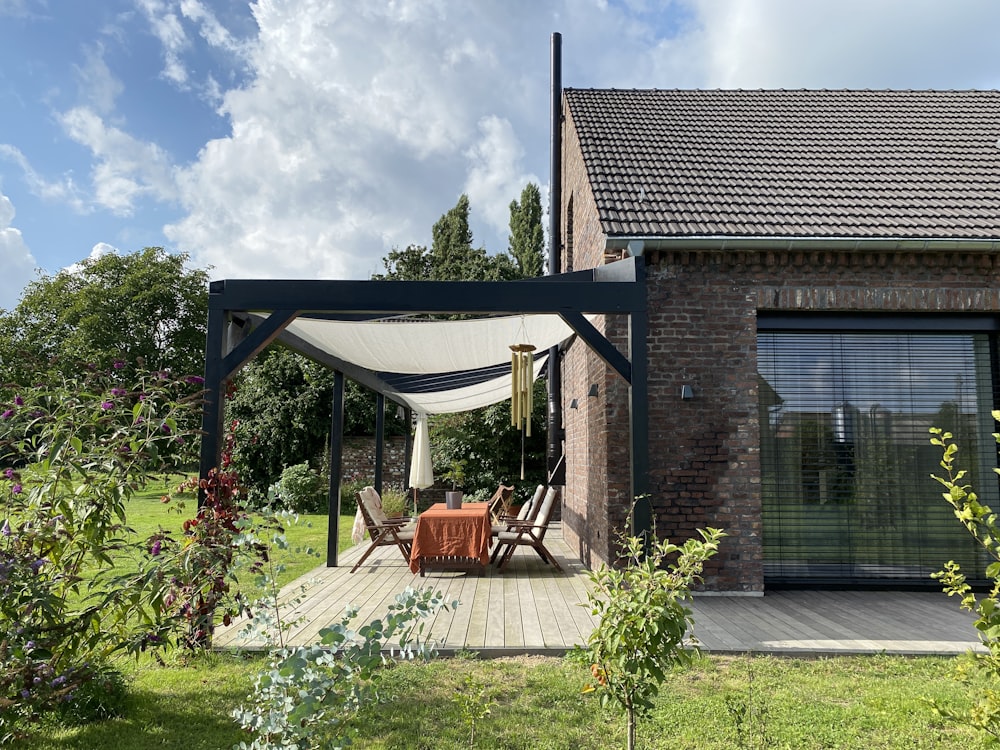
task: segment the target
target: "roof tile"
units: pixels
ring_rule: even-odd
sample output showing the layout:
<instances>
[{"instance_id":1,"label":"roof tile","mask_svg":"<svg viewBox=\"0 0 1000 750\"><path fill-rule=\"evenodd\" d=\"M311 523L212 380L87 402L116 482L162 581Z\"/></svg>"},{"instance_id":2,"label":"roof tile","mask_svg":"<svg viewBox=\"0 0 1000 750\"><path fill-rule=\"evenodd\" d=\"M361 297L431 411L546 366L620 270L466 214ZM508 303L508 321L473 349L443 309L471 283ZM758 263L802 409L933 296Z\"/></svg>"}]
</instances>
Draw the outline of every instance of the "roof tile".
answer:
<instances>
[{"instance_id":1,"label":"roof tile","mask_svg":"<svg viewBox=\"0 0 1000 750\"><path fill-rule=\"evenodd\" d=\"M1000 239L1000 91L614 90L566 89L565 98L578 135L605 232L610 235L673 236L890 237L899 238Z\"/></svg>"}]
</instances>

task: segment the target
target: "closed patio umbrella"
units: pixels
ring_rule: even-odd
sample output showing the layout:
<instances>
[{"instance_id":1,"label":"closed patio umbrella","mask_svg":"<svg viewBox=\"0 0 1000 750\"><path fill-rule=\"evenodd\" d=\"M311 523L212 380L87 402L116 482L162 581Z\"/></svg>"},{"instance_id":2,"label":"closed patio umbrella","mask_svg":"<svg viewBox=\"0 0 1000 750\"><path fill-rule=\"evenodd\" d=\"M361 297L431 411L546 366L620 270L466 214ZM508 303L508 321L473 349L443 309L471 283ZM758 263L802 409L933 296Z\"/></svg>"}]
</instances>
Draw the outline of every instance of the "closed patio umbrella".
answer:
<instances>
[{"instance_id":1,"label":"closed patio umbrella","mask_svg":"<svg viewBox=\"0 0 1000 750\"><path fill-rule=\"evenodd\" d=\"M431 487L434 482L433 469L431 457L427 414L417 413L414 439L409 477L409 486L414 489L414 514L417 515L417 490Z\"/></svg>"}]
</instances>

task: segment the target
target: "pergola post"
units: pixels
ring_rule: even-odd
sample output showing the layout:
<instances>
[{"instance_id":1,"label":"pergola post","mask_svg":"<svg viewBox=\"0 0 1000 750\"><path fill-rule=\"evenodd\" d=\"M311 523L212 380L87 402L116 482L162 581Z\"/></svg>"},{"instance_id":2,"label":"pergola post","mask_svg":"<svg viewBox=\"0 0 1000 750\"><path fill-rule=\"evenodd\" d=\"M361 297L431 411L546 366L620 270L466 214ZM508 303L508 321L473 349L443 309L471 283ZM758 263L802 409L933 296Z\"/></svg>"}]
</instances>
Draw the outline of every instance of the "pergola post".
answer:
<instances>
[{"instance_id":1,"label":"pergola post","mask_svg":"<svg viewBox=\"0 0 1000 750\"><path fill-rule=\"evenodd\" d=\"M376 393L376 422L375 469L374 487L381 497L383 485L384 453L385 409L385 396L381 393Z\"/></svg>"},{"instance_id":2,"label":"pergola post","mask_svg":"<svg viewBox=\"0 0 1000 750\"><path fill-rule=\"evenodd\" d=\"M222 443L224 412L224 397L226 382L223 366L223 341L226 328L226 311L219 309L210 309L208 317L208 328L205 355L205 391L202 415L202 439L200 453L200 478L206 478L210 470L219 466ZM199 503L204 499L203 493L199 490Z\"/></svg>"},{"instance_id":3,"label":"pergola post","mask_svg":"<svg viewBox=\"0 0 1000 750\"><path fill-rule=\"evenodd\" d=\"M327 555L327 567L337 567L340 509L340 487L342 475L343 436L344 428L344 373L338 370L334 374L331 427L329 473L328 524Z\"/></svg>"}]
</instances>

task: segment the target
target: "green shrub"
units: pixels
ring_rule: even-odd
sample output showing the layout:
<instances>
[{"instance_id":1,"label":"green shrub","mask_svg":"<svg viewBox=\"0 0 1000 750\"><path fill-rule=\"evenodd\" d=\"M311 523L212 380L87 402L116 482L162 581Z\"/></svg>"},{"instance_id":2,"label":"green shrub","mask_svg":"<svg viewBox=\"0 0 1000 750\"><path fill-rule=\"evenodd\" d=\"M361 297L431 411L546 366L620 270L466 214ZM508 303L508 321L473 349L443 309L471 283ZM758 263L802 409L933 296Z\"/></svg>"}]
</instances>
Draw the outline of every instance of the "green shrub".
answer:
<instances>
[{"instance_id":1,"label":"green shrub","mask_svg":"<svg viewBox=\"0 0 1000 750\"><path fill-rule=\"evenodd\" d=\"M279 494L284 507L296 513L309 514L325 513L328 509L327 496L327 489L324 485L321 476L306 463L302 463L285 468L281 475Z\"/></svg>"},{"instance_id":2,"label":"green shrub","mask_svg":"<svg viewBox=\"0 0 1000 750\"><path fill-rule=\"evenodd\" d=\"M113 667L106 665L98 665L90 670L90 674L75 689L61 706L59 712L59 719L66 724L82 724L124 716L128 697L128 684L123 674Z\"/></svg>"},{"instance_id":3,"label":"green shrub","mask_svg":"<svg viewBox=\"0 0 1000 750\"><path fill-rule=\"evenodd\" d=\"M366 486L370 486L374 484L374 480L372 477L363 475L359 473L343 479L340 486L341 515L347 515L355 513L357 509L358 492Z\"/></svg>"}]
</instances>

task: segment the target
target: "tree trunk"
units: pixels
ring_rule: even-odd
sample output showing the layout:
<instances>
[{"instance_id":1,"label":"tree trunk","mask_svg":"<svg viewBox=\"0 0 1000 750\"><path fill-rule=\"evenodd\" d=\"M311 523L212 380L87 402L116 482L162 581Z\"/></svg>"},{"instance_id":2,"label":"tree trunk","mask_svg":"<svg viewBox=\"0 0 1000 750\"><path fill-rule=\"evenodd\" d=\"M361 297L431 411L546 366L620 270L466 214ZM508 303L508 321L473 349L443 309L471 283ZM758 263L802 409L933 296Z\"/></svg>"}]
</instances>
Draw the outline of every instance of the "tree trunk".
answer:
<instances>
[{"instance_id":1,"label":"tree trunk","mask_svg":"<svg viewBox=\"0 0 1000 750\"><path fill-rule=\"evenodd\" d=\"M636 723L635 712L632 707L627 707L627 750L635 750L635 737Z\"/></svg>"}]
</instances>

